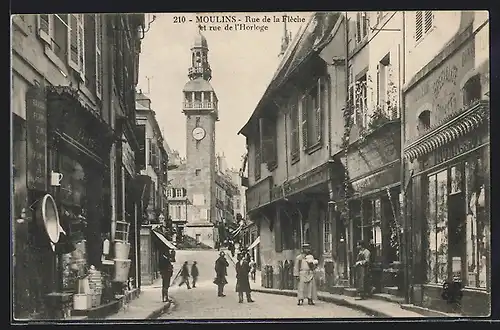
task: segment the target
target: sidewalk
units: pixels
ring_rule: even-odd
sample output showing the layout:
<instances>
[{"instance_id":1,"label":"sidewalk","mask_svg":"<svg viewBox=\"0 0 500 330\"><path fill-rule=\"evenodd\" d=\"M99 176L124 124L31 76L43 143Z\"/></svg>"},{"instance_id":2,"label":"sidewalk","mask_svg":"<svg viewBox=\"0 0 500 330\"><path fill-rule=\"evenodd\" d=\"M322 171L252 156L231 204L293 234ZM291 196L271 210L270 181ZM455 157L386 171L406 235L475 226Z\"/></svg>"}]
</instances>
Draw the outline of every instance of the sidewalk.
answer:
<instances>
[{"instance_id":1,"label":"sidewalk","mask_svg":"<svg viewBox=\"0 0 500 330\"><path fill-rule=\"evenodd\" d=\"M162 302L161 295L161 278L149 286L141 286L141 292L138 298L134 299L122 308L118 313L111 315L106 318L108 320L126 320L137 319L135 320L153 319L157 318L168 310L171 306L171 302Z\"/></svg>"},{"instance_id":2,"label":"sidewalk","mask_svg":"<svg viewBox=\"0 0 500 330\"><path fill-rule=\"evenodd\" d=\"M376 317L387 318L423 318L422 314L402 308L399 304L391 302L373 299L361 300L357 300L353 297L325 292L318 292L318 299L327 302L357 310ZM275 294L290 296L296 296L297 294L296 290L284 290L265 288L261 286L261 271L257 271L255 284L253 284L252 291L264 293Z\"/></svg>"}]
</instances>

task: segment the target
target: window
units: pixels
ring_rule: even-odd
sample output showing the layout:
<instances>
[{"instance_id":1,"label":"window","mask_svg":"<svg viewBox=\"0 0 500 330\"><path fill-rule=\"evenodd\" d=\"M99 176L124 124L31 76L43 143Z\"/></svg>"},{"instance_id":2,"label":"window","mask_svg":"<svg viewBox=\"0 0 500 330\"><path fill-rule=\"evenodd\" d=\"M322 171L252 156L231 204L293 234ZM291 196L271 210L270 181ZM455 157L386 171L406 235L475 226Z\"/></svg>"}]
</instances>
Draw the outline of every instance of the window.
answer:
<instances>
[{"instance_id":1,"label":"window","mask_svg":"<svg viewBox=\"0 0 500 330\"><path fill-rule=\"evenodd\" d=\"M299 129L300 125L299 118L299 109L295 99L290 103L290 113L289 111L291 129L290 142L291 158L292 162L297 161L300 157L300 142Z\"/></svg>"},{"instance_id":2,"label":"window","mask_svg":"<svg viewBox=\"0 0 500 330\"><path fill-rule=\"evenodd\" d=\"M195 172L195 176L199 176L201 172L201 169L196 169Z\"/></svg>"},{"instance_id":3,"label":"window","mask_svg":"<svg viewBox=\"0 0 500 330\"><path fill-rule=\"evenodd\" d=\"M388 105L390 101L388 96L389 92L389 83L390 79L389 75L390 57L389 52L379 63L377 67L377 102L378 108L389 115L392 115L387 113Z\"/></svg>"},{"instance_id":4,"label":"window","mask_svg":"<svg viewBox=\"0 0 500 330\"><path fill-rule=\"evenodd\" d=\"M52 44L52 48L54 52L63 63L67 63L68 38L68 14L61 14L59 15L53 15L54 25L54 39Z\"/></svg>"},{"instance_id":5,"label":"window","mask_svg":"<svg viewBox=\"0 0 500 330\"><path fill-rule=\"evenodd\" d=\"M196 237L196 241L197 243L201 243L201 234L197 234L195 235Z\"/></svg>"},{"instance_id":6,"label":"window","mask_svg":"<svg viewBox=\"0 0 500 330\"><path fill-rule=\"evenodd\" d=\"M323 243L323 251L324 253L328 253L331 252L331 237L331 225L329 221L325 217L324 222L324 227L323 232L324 236Z\"/></svg>"},{"instance_id":7,"label":"window","mask_svg":"<svg viewBox=\"0 0 500 330\"><path fill-rule=\"evenodd\" d=\"M261 149L262 163L266 163L270 171L275 168L277 164L277 135L276 118L260 118L259 120L261 136Z\"/></svg>"},{"instance_id":8,"label":"window","mask_svg":"<svg viewBox=\"0 0 500 330\"><path fill-rule=\"evenodd\" d=\"M468 80L465 84L463 88L463 101L464 105L468 105L476 101L481 99L481 88L480 75L476 74Z\"/></svg>"},{"instance_id":9,"label":"window","mask_svg":"<svg viewBox=\"0 0 500 330\"><path fill-rule=\"evenodd\" d=\"M319 145L321 147L322 139L322 128L323 122L322 118L323 106L323 98L325 95L326 85L323 78L318 78L317 82L306 92L301 101L302 115L302 137L304 150L308 150Z\"/></svg>"},{"instance_id":10,"label":"window","mask_svg":"<svg viewBox=\"0 0 500 330\"><path fill-rule=\"evenodd\" d=\"M425 110L421 112L418 117L418 122L417 129L419 133L422 133L429 129L431 124L431 113L429 110Z\"/></svg>"},{"instance_id":11,"label":"window","mask_svg":"<svg viewBox=\"0 0 500 330\"><path fill-rule=\"evenodd\" d=\"M358 43L362 41L368 34L368 21L366 12L358 12L356 15L356 42Z\"/></svg>"},{"instance_id":12,"label":"window","mask_svg":"<svg viewBox=\"0 0 500 330\"><path fill-rule=\"evenodd\" d=\"M173 196L172 192L173 188L172 190L171 188L167 190L167 196L168 198L172 198L172 194Z\"/></svg>"},{"instance_id":13,"label":"window","mask_svg":"<svg viewBox=\"0 0 500 330\"><path fill-rule=\"evenodd\" d=\"M482 170L482 163L480 159L471 159L471 161L466 161L464 165L465 169L465 185L466 207L467 212L466 221L466 240L467 244L466 249L466 285L473 287L487 288L487 282L488 266L487 261L489 257L488 248L490 234L490 230L488 220L483 211L484 207L485 189L484 183L481 176Z\"/></svg>"},{"instance_id":14,"label":"window","mask_svg":"<svg viewBox=\"0 0 500 330\"><path fill-rule=\"evenodd\" d=\"M365 73L356 81L355 90L355 96L354 102L355 100L356 116L356 124L361 127L364 128L367 126L368 122L367 96L367 77Z\"/></svg>"},{"instance_id":15,"label":"window","mask_svg":"<svg viewBox=\"0 0 500 330\"><path fill-rule=\"evenodd\" d=\"M431 11L416 11L415 16L415 39L417 42L421 40L425 35L429 33L433 26L433 12Z\"/></svg>"},{"instance_id":16,"label":"window","mask_svg":"<svg viewBox=\"0 0 500 330\"><path fill-rule=\"evenodd\" d=\"M183 197L183 189L181 188L176 188L175 191L175 196L178 197Z\"/></svg>"},{"instance_id":17,"label":"window","mask_svg":"<svg viewBox=\"0 0 500 330\"><path fill-rule=\"evenodd\" d=\"M261 138L260 127L260 123L257 123L256 128L256 132L255 136L256 138L254 146L255 148L254 170L254 176L255 180L259 180L261 176L261 159L262 161L261 154Z\"/></svg>"},{"instance_id":18,"label":"window","mask_svg":"<svg viewBox=\"0 0 500 330\"><path fill-rule=\"evenodd\" d=\"M376 23L379 24L382 20L384 15L384 11L377 11L376 14Z\"/></svg>"},{"instance_id":19,"label":"window","mask_svg":"<svg viewBox=\"0 0 500 330\"><path fill-rule=\"evenodd\" d=\"M84 24L85 28L84 33L85 55L84 59L85 61L85 82L86 86L89 90L94 91L96 86L96 59L95 55L96 49L96 33L95 28L96 24L95 15L89 14L84 14Z\"/></svg>"}]
</instances>

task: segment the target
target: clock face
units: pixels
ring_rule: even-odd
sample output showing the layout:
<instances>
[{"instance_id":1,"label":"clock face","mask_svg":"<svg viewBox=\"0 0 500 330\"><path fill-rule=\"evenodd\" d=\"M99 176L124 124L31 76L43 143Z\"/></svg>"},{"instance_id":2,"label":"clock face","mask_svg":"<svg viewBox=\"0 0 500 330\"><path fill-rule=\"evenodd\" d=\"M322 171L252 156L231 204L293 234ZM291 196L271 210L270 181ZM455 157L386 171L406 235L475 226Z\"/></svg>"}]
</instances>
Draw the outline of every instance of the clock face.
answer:
<instances>
[{"instance_id":1,"label":"clock face","mask_svg":"<svg viewBox=\"0 0 500 330\"><path fill-rule=\"evenodd\" d=\"M192 131L192 135L194 139L198 141L202 140L205 136L206 134L205 130L201 127L197 127Z\"/></svg>"}]
</instances>

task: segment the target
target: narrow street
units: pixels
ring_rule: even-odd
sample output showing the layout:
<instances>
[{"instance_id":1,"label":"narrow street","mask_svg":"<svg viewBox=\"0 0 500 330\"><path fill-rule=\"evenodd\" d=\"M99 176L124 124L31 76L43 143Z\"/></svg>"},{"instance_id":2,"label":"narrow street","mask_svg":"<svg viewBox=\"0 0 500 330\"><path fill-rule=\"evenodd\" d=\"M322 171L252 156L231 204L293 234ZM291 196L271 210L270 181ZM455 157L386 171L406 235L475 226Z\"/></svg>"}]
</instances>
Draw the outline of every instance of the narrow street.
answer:
<instances>
[{"instance_id":1,"label":"narrow street","mask_svg":"<svg viewBox=\"0 0 500 330\"><path fill-rule=\"evenodd\" d=\"M160 319L175 319L179 320L190 319L200 319L219 318L223 319L248 318L360 318L368 316L360 312L325 302L317 301L315 306L296 306L296 298L284 296L252 292L252 297L256 302L239 304L237 294L235 290L235 269L228 257L229 265L227 279L229 283L225 288L226 297L216 297L216 287L212 282L214 275L214 263L218 256L218 251L185 251L179 250L177 254L174 274L176 274L183 262L188 261L190 266L195 259L199 265L200 277L196 288L189 290L184 286L178 287L178 279L169 292L176 305L172 310L160 317ZM251 284L256 287L259 283Z\"/></svg>"}]
</instances>

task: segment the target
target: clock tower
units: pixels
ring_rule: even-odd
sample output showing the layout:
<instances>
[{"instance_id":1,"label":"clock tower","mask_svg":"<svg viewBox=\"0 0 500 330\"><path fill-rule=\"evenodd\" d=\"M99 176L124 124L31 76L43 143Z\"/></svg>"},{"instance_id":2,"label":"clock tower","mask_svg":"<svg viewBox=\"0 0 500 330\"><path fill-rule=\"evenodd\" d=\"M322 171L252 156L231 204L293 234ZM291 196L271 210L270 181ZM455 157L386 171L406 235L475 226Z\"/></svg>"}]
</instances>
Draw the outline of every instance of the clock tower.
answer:
<instances>
[{"instance_id":1,"label":"clock tower","mask_svg":"<svg viewBox=\"0 0 500 330\"><path fill-rule=\"evenodd\" d=\"M186 117L186 181L187 197L189 201L188 214L188 222L185 229L185 234L194 238L200 242L213 247L217 235L214 230L216 221L215 192L215 167L216 162L215 151L215 124L218 119L218 101L214 90L210 83L212 72L208 60L208 45L205 37L198 31L191 49L191 66L188 70L189 80L183 88L184 101L183 106L183 112Z\"/></svg>"}]
</instances>

